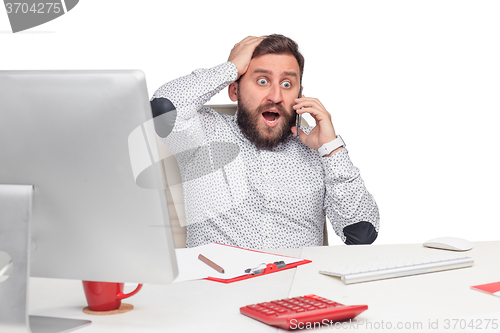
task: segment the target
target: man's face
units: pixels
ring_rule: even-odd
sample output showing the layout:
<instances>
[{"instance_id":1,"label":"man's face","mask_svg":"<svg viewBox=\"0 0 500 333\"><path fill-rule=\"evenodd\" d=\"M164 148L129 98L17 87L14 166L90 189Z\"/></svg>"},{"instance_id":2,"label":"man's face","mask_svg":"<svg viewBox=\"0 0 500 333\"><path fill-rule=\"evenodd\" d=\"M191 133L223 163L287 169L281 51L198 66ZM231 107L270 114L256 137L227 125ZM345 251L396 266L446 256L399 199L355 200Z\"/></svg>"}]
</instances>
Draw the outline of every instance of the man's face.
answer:
<instances>
[{"instance_id":1,"label":"man's face","mask_svg":"<svg viewBox=\"0 0 500 333\"><path fill-rule=\"evenodd\" d=\"M298 97L300 89L300 70L296 59L291 55L266 54L252 59L246 72L240 79L238 83L234 83L235 87L230 87L229 93L232 100L238 100L238 125L246 137L255 144L257 148L271 149L288 138L291 133L291 127L295 125L295 118L296 114L293 109L294 99Z\"/></svg>"}]
</instances>

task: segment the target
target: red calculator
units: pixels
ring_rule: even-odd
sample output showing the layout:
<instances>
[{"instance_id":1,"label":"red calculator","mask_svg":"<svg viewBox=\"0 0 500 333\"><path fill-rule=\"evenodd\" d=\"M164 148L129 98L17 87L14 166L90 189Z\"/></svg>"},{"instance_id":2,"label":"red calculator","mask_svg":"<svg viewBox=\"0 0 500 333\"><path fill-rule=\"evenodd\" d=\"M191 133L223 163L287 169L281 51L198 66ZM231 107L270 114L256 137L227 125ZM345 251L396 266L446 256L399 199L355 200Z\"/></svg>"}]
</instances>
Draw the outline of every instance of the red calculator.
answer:
<instances>
[{"instance_id":1,"label":"red calculator","mask_svg":"<svg viewBox=\"0 0 500 333\"><path fill-rule=\"evenodd\" d=\"M284 299L245 306L240 308L240 313L267 324L285 329L296 329L313 327L313 328L326 325L330 325L334 322L352 319L368 308L368 305L345 305L314 295L306 295L304 296Z\"/></svg>"}]
</instances>

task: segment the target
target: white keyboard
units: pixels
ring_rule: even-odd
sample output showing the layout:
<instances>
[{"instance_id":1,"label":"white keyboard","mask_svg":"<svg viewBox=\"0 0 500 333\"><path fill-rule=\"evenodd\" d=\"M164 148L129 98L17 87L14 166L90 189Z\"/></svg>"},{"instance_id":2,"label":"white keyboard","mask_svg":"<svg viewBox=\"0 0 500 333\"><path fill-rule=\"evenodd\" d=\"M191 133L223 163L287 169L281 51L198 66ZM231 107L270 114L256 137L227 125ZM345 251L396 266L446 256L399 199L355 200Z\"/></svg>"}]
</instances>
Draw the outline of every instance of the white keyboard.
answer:
<instances>
[{"instance_id":1,"label":"white keyboard","mask_svg":"<svg viewBox=\"0 0 500 333\"><path fill-rule=\"evenodd\" d=\"M349 284L377 280L428 273L446 270L469 267L473 265L473 259L469 257L458 255L440 254L429 255L390 261L378 262L373 262L368 264L347 266L338 267L330 269L320 270L319 273L329 275L340 277L345 284Z\"/></svg>"}]
</instances>

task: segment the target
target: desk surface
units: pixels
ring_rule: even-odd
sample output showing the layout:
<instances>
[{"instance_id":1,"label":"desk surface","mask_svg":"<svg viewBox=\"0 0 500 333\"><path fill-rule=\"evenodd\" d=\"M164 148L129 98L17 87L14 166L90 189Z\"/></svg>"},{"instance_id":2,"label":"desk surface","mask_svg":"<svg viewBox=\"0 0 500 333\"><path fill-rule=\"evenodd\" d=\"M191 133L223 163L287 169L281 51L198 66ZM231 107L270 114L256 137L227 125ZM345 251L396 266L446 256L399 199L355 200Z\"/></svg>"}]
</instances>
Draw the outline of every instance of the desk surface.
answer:
<instances>
[{"instance_id":1,"label":"desk surface","mask_svg":"<svg viewBox=\"0 0 500 333\"><path fill-rule=\"evenodd\" d=\"M396 245L345 246L319 247L272 251L276 253L310 259L312 263L289 270L229 284L225 284L203 280L176 283L169 285L145 285L138 294L124 302L134 304L134 310L124 314L109 316L92 316L81 312L86 303L80 281L32 278L30 282L30 314L37 315L91 320L93 324L77 331L82 333L127 332L275 332L279 330L239 314L239 307L250 304L313 293L346 304L367 304L370 308L358 317L358 322L344 323L343 329L354 329L358 332L368 331L439 332L489 332L500 332L500 298L469 289L473 285L500 281L500 266L496 257L500 251L500 242L476 242L473 249L465 253L475 259L474 267L469 268L349 285L345 285L337 278L319 274L318 270L332 264L341 265L394 259L435 253L439 250L425 248L419 244ZM330 327L325 325L324 330L342 330L341 326ZM499 327L493 329L492 321L485 327L488 320L494 320Z\"/></svg>"}]
</instances>

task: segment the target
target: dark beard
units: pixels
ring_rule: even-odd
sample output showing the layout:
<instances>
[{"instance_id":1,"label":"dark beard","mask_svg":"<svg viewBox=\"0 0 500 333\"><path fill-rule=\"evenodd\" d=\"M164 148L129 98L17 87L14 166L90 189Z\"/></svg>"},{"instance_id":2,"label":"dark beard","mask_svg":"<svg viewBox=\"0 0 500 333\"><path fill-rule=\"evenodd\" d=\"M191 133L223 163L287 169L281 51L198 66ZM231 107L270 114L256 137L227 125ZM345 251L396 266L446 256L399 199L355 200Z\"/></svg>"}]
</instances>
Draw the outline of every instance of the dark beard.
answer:
<instances>
[{"instance_id":1,"label":"dark beard","mask_svg":"<svg viewBox=\"0 0 500 333\"><path fill-rule=\"evenodd\" d=\"M281 105L270 103L260 106L253 112L250 111L238 96L238 102L237 123L244 136L250 141L259 149L271 150L279 144L283 142L292 134L291 129L295 125L296 111L289 112ZM260 126L259 122L262 111L274 107L279 110L281 115L280 124L275 127Z\"/></svg>"}]
</instances>

